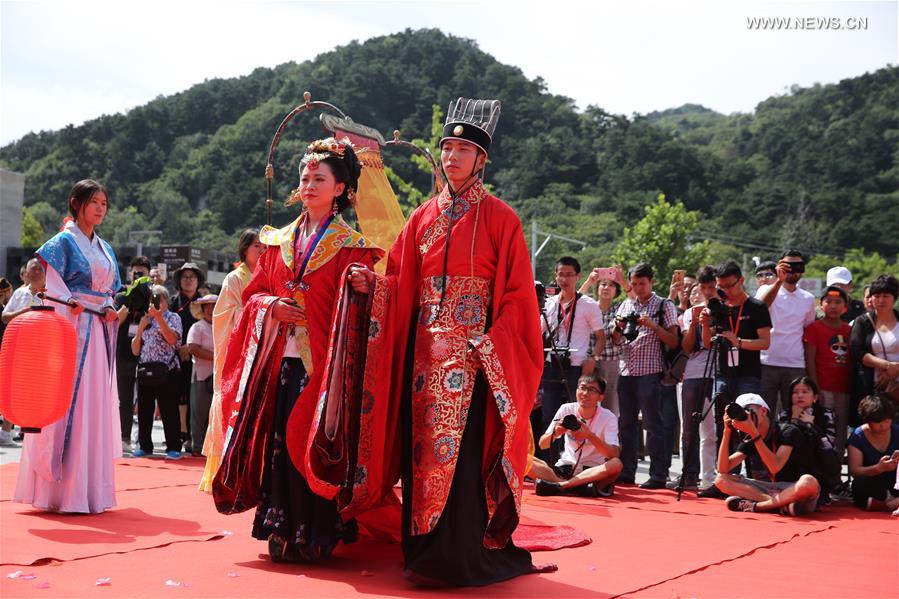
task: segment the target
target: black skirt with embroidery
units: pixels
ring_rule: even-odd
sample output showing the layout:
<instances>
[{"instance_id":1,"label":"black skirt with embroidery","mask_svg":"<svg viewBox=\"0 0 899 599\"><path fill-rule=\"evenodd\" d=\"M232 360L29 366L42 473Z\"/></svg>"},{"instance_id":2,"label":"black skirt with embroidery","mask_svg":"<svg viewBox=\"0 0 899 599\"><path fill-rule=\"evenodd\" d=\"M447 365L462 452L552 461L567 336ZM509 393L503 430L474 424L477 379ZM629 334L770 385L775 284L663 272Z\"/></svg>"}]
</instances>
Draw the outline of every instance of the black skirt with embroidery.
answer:
<instances>
[{"instance_id":1,"label":"black skirt with embroidery","mask_svg":"<svg viewBox=\"0 0 899 599\"><path fill-rule=\"evenodd\" d=\"M259 499L252 530L252 537L266 541L273 533L287 542L285 555L299 561L314 562L329 557L339 541L352 542L356 538L355 521L343 523L338 513L336 501L325 499L313 493L304 478L294 466L289 456L285 442L286 425L292 409L309 380L299 358L284 358L280 370L272 435L262 477Z\"/></svg>"},{"instance_id":2,"label":"black skirt with embroidery","mask_svg":"<svg viewBox=\"0 0 899 599\"><path fill-rule=\"evenodd\" d=\"M532 571L532 560L529 552L514 545L511 540L503 549L488 549L483 546L483 539L487 524L487 504L481 468L481 459L483 450L488 390L483 374L479 372L476 379L449 496L439 520L432 532L422 535L411 536L411 487L413 476L408 444L411 432L411 416L408 402L404 402L403 428L404 434L403 469L403 533L402 537L405 567L420 576L448 586L482 586L509 579Z\"/></svg>"}]
</instances>

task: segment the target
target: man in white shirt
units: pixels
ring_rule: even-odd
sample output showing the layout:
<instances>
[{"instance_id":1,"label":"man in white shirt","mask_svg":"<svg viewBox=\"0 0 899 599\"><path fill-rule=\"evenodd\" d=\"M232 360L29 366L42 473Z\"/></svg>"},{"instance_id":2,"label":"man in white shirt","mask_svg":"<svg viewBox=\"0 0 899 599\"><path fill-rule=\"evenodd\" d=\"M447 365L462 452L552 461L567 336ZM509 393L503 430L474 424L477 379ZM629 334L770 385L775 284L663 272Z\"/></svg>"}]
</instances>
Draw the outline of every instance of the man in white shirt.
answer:
<instances>
[{"instance_id":1,"label":"man in white shirt","mask_svg":"<svg viewBox=\"0 0 899 599\"><path fill-rule=\"evenodd\" d=\"M542 429L547 427L562 404L575 401L575 391L581 374L593 372L596 366L595 361L589 354L591 334L596 336L595 347L604 348L605 340L602 313L598 303L588 296L576 292L578 279L581 270L579 262L571 257L561 257L556 265L556 280L560 289L559 293L547 299L541 317L541 327L547 347L556 351L548 351L541 385L543 391L542 408Z\"/></svg>"},{"instance_id":2,"label":"man in white shirt","mask_svg":"<svg viewBox=\"0 0 899 599\"><path fill-rule=\"evenodd\" d=\"M760 287L755 296L768 305L772 323L770 347L761 352L761 375L762 395L769 406L769 413L774 414L790 406L789 387L793 380L806 374L803 341L803 329L816 319L814 295L798 287L798 283L804 273L805 261L802 253L796 250L786 250L776 268L777 280L773 284Z\"/></svg>"},{"instance_id":3,"label":"man in white shirt","mask_svg":"<svg viewBox=\"0 0 899 599\"><path fill-rule=\"evenodd\" d=\"M601 407L605 389L605 381L592 371L579 377L576 393L577 403L567 403L560 407L539 441L540 448L547 449L558 438L564 438L563 451L553 467L535 457L530 473L537 478L535 491L539 495L557 495L569 492L574 492L588 496L611 496L613 483L622 470L619 445L617 419L611 411Z\"/></svg>"},{"instance_id":4,"label":"man in white shirt","mask_svg":"<svg viewBox=\"0 0 899 599\"><path fill-rule=\"evenodd\" d=\"M14 291L9 301L2 311L2 323L7 324L15 317L26 312L33 306L41 305L42 301L37 297L37 293L44 288L46 275L43 267L38 259L32 258L27 262L23 277L25 284Z\"/></svg>"}]
</instances>

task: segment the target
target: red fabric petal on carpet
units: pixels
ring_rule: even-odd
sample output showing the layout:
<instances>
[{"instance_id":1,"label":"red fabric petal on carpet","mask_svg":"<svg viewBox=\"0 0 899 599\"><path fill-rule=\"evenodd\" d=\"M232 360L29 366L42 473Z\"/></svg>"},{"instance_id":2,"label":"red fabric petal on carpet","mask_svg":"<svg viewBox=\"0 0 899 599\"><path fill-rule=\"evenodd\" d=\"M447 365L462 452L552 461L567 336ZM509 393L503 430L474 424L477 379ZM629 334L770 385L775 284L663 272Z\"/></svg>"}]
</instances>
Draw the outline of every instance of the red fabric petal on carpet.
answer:
<instances>
[{"instance_id":1,"label":"red fabric petal on carpet","mask_svg":"<svg viewBox=\"0 0 899 599\"><path fill-rule=\"evenodd\" d=\"M531 551L551 551L566 548L579 547L591 543L592 539L585 533L569 526L557 526L520 524L513 534L513 542L518 546Z\"/></svg>"}]
</instances>

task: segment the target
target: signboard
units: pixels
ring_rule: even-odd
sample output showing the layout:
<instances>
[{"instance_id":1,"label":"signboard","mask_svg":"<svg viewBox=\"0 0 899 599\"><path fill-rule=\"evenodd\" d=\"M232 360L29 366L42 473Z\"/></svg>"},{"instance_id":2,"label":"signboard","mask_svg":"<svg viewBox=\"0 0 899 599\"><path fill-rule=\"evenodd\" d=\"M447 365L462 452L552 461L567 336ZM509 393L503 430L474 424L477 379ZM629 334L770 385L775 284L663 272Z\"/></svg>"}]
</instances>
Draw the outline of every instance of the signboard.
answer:
<instances>
[{"instance_id":1,"label":"signboard","mask_svg":"<svg viewBox=\"0 0 899 599\"><path fill-rule=\"evenodd\" d=\"M206 250L189 246L180 245L178 246L173 245L171 246L160 246L160 250L163 262L167 265L170 272L174 271L186 262L193 262L199 266L201 271L206 275L208 269L207 267Z\"/></svg>"}]
</instances>

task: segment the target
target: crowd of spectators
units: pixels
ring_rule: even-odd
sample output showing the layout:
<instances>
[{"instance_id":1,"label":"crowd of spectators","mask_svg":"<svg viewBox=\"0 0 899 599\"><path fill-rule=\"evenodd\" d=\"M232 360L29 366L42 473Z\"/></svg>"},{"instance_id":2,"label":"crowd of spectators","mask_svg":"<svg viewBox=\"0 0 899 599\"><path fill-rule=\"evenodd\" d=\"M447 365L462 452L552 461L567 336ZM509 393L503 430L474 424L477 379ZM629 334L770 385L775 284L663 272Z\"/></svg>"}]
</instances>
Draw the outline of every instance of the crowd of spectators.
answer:
<instances>
[{"instance_id":1,"label":"crowd of spectators","mask_svg":"<svg viewBox=\"0 0 899 599\"><path fill-rule=\"evenodd\" d=\"M899 512L896 472L899 461L899 309L899 280L886 274L864 286L864 300L854 299L852 274L843 265L831 268L819 298L801 286L806 257L791 249L776 261L760 262L755 270L755 293L751 296L741 268L733 262L673 273L666 298L655 293L657 275L649 264L592 269L583 277L578 260L565 256L556 263L554 284L547 286L540 314L546 354L539 400L531 417L537 453L531 471L539 495L612 496L615 485L635 485L638 459L649 458L649 478L639 486L646 489L670 488L721 499L734 511L775 511L800 516L832 501L852 501L863 509ZM185 452L202 455L213 396L214 337L212 323L217 298L206 284L203 271L194 263L182 264L168 282L146 257L138 256L129 263L127 283L114 300L120 324L116 357L123 451L137 457L153 455L152 427L155 417L163 421L166 457L177 459ZM45 272L39 260L31 259L22 267L20 288L1 278L2 328L32 306L40 304ZM0 446L16 445L14 423L4 420L0 429ZM670 477L671 453L679 453L683 466L680 476ZM132 437L135 414L138 424L136 438Z\"/></svg>"},{"instance_id":2,"label":"crowd of spectators","mask_svg":"<svg viewBox=\"0 0 899 599\"><path fill-rule=\"evenodd\" d=\"M214 352L211 323L217 296L204 287L204 273L195 263L186 262L168 280L160 274L165 270L153 266L146 256L137 256L130 261L122 289L116 294L114 302L119 324L116 351L116 374L123 453L139 457L152 455L154 451L152 436L154 420L161 419L165 435L165 456L171 459L179 459L184 451L200 457L206 433L212 396L212 364ZM0 340L7 324L32 307L44 303L38 295L45 285L45 273L40 261L35 257L26 262L19 274L23 284L15 289L6 278L0 278ZM15 423L4 419L0 428L0 446L17 447L23 438L21 431L15 435ZM138 424L137 434L133 436L135 417Z\"/></svg>"},{"instance_id":3,"label":"crowd of spectators","mask_svg":"<svg viewBox=\"0 0 899 599\"><path fill-rule=\"evenodd\" d=\"M806 259L800 251L788 250L775 261L760 262L755 269L755 293L750 295L741 267L734 262L700 268L695 274L674 270L667 297L657 296L654 270L648 265L591 269L582 279L578 260L565 256L556 263L556 283L546 286L541 317L547 356L538 404L540 419L532 419L538 453L531 471L538 495L574 494L611 497L615 485L635 485L638 457L649 457L649 477L639 487L697 492L699 496L723 499L733 511L777 511L790 515L805 515L833 501L852 501L864 509L899 512L896 472L899 461L899 428L895 423L899 398L899 280L882 274L864 288L864 300L854 299L852 274L844 266L831 267L819 298L802 287ZM683 465L681 476L669 478L671 455L679 452Z\"/></svg>"}]
</instances>

